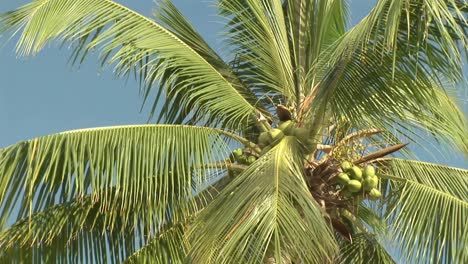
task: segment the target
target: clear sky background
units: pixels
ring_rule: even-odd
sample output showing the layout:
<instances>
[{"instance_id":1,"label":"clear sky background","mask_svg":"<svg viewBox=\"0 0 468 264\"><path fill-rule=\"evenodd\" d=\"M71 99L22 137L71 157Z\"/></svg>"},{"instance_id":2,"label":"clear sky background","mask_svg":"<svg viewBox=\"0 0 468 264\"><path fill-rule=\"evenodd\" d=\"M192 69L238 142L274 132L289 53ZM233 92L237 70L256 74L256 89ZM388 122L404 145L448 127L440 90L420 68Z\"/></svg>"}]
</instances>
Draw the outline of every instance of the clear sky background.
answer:
<instances>
[{"instance_id":1,"label":"clear sky background","mask_svg":"<svg viewBox=\"0 0 468 264\"><path fill-rule=\"evenodd\" d=\"M71 67L67 62L70 52L66 47L59 50L58 44L53 44L34 57L18 58L15 53L14 43L10 41L8 45L0 47L0 148L5 147L19 141L68 130L83 128L116 125L146 123L148 115L144 108L140 113L141 99L138 93L138 84L133 80L115 79L109 67L100 71L97 65L96 56L89 56L87 61L79 67ZM217 51L221 50L218 37L222 29L213 6L213 0L204 1L190 0L174 0L174 2L207 40ZM377 0L352 0L351 5L351 15L353 24L360 20L371 8ZM123 4L142 14L150 16L155 5L152 0L121 0L116 1ZM449 165L468 168L467 160L455 152L451 154L439 157L439 162ZM31 1L26 0L0 1L0 13L10 10ZM460 93L462 109L468 114L468 98L466 90ZM432 157L420 154L422 160L433 161Z\"/></svg>"}]
</instances>

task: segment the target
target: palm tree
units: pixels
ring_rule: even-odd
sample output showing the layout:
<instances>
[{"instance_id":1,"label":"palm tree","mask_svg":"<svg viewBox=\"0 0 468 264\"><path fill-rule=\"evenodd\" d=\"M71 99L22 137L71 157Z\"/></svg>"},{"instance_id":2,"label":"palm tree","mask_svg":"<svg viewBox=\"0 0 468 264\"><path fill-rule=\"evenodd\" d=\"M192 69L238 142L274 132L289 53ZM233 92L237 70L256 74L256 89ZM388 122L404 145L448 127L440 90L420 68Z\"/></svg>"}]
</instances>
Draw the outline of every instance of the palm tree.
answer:
<instances>
[{"instance_id":1,"label":"palm tree","mask_svg":"<svg viewBox=\"0 0 468 264\"><path fill-rule=\"evenodd\" d=\"M406 145L449 145L468 155L468 126L451 93L463 79L462 64L467 59L467 3L456 0L381 0L361 22L349 29L347 24L348 0L219 0L217 5L226 27L224 43L231 56L221 57L210 47L170 1L160 1L153 20L110 0L37 0L0 16L0 32L7 36L18 34L17 52L21 55L35 54L53 39L73 46L72 61L79 64L94 50L98 50L103 65L112 65L118 77L134 76L139 81L144 101L152 106L151 117L157 124L106 127L65 132L18 143L0 150L0 263L55 262L103 263L126 261L130 263L392 263L399 259L405 263L465 263L468 258L468 191L468 171L416 160Z\"/></svg>"}]
</instances>

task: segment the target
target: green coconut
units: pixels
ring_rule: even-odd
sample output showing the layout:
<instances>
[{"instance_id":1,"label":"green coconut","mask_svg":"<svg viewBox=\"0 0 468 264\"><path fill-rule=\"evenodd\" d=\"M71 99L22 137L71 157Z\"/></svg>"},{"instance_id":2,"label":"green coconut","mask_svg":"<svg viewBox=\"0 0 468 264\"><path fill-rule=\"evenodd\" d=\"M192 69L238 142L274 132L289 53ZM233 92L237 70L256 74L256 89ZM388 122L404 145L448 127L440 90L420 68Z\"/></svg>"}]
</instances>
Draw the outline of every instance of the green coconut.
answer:
<instances>
[{"instance_id":1,"label":"green coconut","mask_svg":"<svg viewBox=\"0 0 468 264\"><path fill-rule=\"evenodd\" d=\"M278 140L284 137L284 134L282 130L275 128L272 129L268 132L271 140L271 142Z\"/></svg>"},{"instance_id":2,"label":"green coconut","mask_svg":"<svg viewBox=\"0 0 468 264\"><path fill-rule=\"evenodd\" d=\"M353 164L352 163L348 161L344 161L343 163L342 161L341 168L344 172L345 172L349 170L353 167Z\"/></svg>"},{"instance_id":3,"label":"green coconut","mask_svg":"<svg viewBox=\"0 0 468 264\"><path fill-rule=\"evenodd\" d=\"M304 142L306 142L309 136L309 130L306 128L294 128L293 131L293 135L301 141Z\"/></svg>"},{"instance_id":4,"label":"green coconut","mask_svg":"<svg viewBox=\"0 0 468 264\"><path fill-rule=\"evenodd\" d=\"M348 171L349 175L350 173L351 178L357 180L361 180L362 178L362 171L358 166L354 166L349 170Z\"/></svg>"},{"instance_id":5,"label":"green coconut","mask_svg":"<svg viewBox=\"0 0 468 264\"><path fill-rule=\"evenodd\" d=\"M247 156L245 155L243 155L239 157L238 162L242 164L246 164L248 163Z\"/></svg>"},{"instance_id":6,"label":"green coconut","mask_svg":"<svg viewBox=\"0 0 468 264\"><path fill-rule=\"evenodd\" d=\"M374 188L375 189L372 189L369 193L369 198L373 200L379 199L382 195L380 191Z\"/></svg>"},{"instance_id":7,"label":"green coconut","mask_svg":"<svg viewBox=\"0 0 468 264\"><path fill-rule=\"evenodd\" d=\"M294 122L290 120L284 122L282 122L278 128L283 131L284 134L288 135L292 135L294 127Z\"/></svg>"},{"instance_id":8,"label":"green coconut","mask_svg":"<svg viewBox=\"0 0 468 264\"><path fill-rule=\"evenodd\" d=\"M363 177L365 178L375 176L375 168L373 166L369 165L367 165L364 170L363 173Z\"/></svg>"},{"instance_id":9,"label":"green coconut","mask_svg":"<svg viewBox=\"0 0 468 264\"><path fill-rule=\"evenodd\" d=\"M252 156L249 156L247 159L247 164L249 164L249 165L255 162L256 161L256 157Z\"/></svg>"},{"instance_id":10,"label":"green coconut","mask_svg":"<svg viewBox=\"0 0 468 264\"><path fill-rule=\"evenodd\" d=\"M367 191L370 191L378 185L378 177L374 176L370 176L370 177L365 178L363 182L363 189Z\"/></svg>"},{"instance_id":11,"label":"green coconut","mask_svg":"<svg viewBox=\"0 0 468 264\"><path fill-rule=\"evenodd\" d=\"M350 191L356 193L354 192L359 192L361 189L362 185L360 181L356 180L350 180L347 185L346 188Z\"/></svg>"},{"instance_id":12,"label":"green coconut","mask_svg":"<svg viewBox=\"0 0 468 264\"><path fill-rule=\"evenodd\" d=\"M259 144L265 146L269 144L271 140L269 133L270 132L263 132L259 135L258 140Z\"/></svg>"},{"instance_id":13,"label":"green coconut","mask_svg":"<svg viewBox=\"0 0 468 264\"><path fill-rule=\"evenodd\" d=\"M236 159L239 159L243 154L243 150L242 148L239 148L235 149L232 153Z\"/></svg>"},{"instance_id":14,"label":"green coconut","mask_svg":"<svg viewBox=\"0 0 468 264\"><path fill-rule=\"evenodd\" d=\"M349 175L343 172L339 173L337 177L337 181L341 184L346 185L350 180L350 179Z\"/></svg>"}]
</instances>

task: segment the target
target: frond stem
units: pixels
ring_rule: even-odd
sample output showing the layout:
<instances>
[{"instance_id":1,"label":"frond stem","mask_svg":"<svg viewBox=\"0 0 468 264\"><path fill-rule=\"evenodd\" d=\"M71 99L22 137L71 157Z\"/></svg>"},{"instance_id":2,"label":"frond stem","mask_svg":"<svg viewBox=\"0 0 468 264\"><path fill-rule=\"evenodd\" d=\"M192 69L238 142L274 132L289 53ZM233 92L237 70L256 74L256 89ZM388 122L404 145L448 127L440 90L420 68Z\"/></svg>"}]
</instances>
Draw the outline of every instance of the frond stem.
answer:
<instances>
[{"instance_id":1,"label":"frond stem","mask_svg":"<svg viewBox=\"0 0 468 264\"><path fill-rule=\"evenodd\" d=\"M208 168L226 168L226 167L235 171L240 171L238 172L244 171L247 167L248 166L237 164L231 163L227 163L220 162L216 163L213 163L207 164L203 167Z\"/></svg>"},{"instance_id":2,"label":"frond stem","mask_svg":"<svg viewBox=\"0 0 468 264\"><path fill-rule=\"evenodd\" d=\"M408 182L408 180L406 179L401 178L396 176L390 175L388 174L380 173L379 172L378 177L385 179L388 179L401 182Z\"/></svg>"},{"instance_id":3,"label":"frond stem","mask_svg":"<svg viewBox=\"0 0 468 264\"><path fill-rule=\"evenodd\" d=\"M221 134L231 138L243 144L243 145L252 149L257 153L259 153L261 152L261 148L256 144L250 141L249 140L238 135L221 129L213 128L213 129Z\"/></svg>"}]
</instances>

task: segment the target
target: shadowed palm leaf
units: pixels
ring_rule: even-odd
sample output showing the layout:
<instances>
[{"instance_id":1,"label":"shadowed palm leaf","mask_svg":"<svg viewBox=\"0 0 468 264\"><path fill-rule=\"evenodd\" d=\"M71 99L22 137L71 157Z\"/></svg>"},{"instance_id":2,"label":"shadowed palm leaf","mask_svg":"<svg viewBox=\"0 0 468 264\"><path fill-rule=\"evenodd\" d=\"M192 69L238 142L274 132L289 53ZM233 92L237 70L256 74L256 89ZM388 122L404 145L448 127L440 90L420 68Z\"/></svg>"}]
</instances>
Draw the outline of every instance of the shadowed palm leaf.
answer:
<instances>
[{"instance_id":1,"label":"shadowed palm leaf","mask_svg":"<svg viewBox=\"0 0 468 264\"><path fill-rule=\"evenodd\" d=\"M389 254L375 238L370 236L366 234L357 234L353 239L352 243L348 242L344 242L341 250L342 258L338 260L338 263L351 263L355 264L360 263L380 263L391 264L396 263Z\"/></svg>"}]
</instances>

